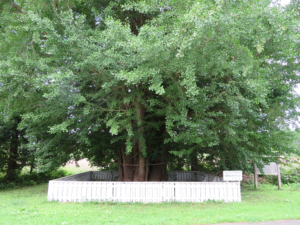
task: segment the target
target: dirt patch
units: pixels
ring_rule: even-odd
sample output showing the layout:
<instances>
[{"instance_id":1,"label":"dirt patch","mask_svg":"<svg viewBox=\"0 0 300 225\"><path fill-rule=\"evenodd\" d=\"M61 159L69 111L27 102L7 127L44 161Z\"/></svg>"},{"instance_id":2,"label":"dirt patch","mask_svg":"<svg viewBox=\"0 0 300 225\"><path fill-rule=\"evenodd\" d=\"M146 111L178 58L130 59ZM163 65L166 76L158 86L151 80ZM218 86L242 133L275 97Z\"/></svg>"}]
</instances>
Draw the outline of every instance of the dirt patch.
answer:
<instances>
[{"instance_id":1,"label":"dirt patch","mask_svg":"<svg viewBox=\"0 0 300 225\"><path fill-rule=\"evenodd\" d=\"M93 167L91 166L89 161L87 160L89 159L80 159L82 160L77 161L77 165L78 164L80 168L85 169L97 169L97 167ZM68 168L72 167L76 168L76 166L77 168L76 161L72 160L71 160L69 161L68 161L65 167L70 167Z\"/></svg>"},{"instance_id":2,"label":"dirt patch","mask_svg":"<svg viewBox=\"0 0 300 225\"><path fill-rule=\"evenodd\" d=\"M254 183L254 174L243 174L243 178L242 182L246 183L250 181L253 181ZM258 182L261 183L268 183L266 179L265 180L265 176L261 175L259 175L258 178Z\"/></svg>"}]
</instances>

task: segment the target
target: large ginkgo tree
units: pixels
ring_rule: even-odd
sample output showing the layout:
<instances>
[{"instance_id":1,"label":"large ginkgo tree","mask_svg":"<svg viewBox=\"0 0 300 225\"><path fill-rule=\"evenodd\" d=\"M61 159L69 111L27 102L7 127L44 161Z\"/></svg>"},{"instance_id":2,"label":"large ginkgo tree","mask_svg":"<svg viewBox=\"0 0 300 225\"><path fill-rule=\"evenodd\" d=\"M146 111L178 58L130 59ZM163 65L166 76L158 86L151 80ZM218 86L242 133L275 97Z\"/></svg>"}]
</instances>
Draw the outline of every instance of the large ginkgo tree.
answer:
<instances>
[{"instance_id":1,"label":"large ginkgo tree","mask_svg":"<svg viewBox=\"0 0 300 225\"><path fill-rule=\"evenodd\" d=\"M285 7L267 0L171 0L167 1L153 0L135 1L127 0L111 1L105 0L33 1L29 0L11 1L1 1L0 35L0 116L2 121L10 121L17 115L22 117L18 129L26 129L29 149L34 149L41 168L51 168L66 162L72 157L80 158L83 154L99 165L115 163L119 171L119 181L165 181L167 166L190 163L192 170L199 170L201 163L210 163L219 169L236 169L249 170L252 162L261 165L262 161L276 160L277 156L298 152L292 146L293 133L289 127L292 121L297 121L299 100L293 90L299 82L299 7L296 2Z\"/></svg>"}]
</instances>

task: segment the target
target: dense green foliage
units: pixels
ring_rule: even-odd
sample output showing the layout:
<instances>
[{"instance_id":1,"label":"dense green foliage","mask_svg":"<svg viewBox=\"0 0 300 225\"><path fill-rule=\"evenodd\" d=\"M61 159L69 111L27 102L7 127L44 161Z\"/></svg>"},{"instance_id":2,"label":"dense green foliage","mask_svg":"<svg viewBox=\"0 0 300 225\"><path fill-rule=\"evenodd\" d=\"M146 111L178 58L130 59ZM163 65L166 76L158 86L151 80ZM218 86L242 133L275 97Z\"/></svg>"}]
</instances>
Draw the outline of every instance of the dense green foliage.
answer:
<instances>
[{"instance_id":1,"label":"dense green foliage","mask_svg":"<svg viewBox=\"0 0 300 225\"><path fill-rule=\"evenodd\" d=\"M280 168L281 176L281 180L283 184L298 184L300 190L300 168L299 163L298 165L294 165L282 167ZM277 178L277 176L266 176L267 181L271 183L276 185L278 183Z\"/></svg>"},{"instance_id":2,"label":"dense green foliage","mask_svg":"<svg viewBox=\"0 0 300 225\"><path fill-rule=\"evenodd\" d=\"M6 179L6 177L1 177L1 173L0 176L0 191L14 189L22 188L24 187L31 186L48 182L50 180L51 180L71 175L71 174L68 170L59 169L58 170L50 172L41 172L39 173L35 172L23 174L17 176L14 182L11 182Z\"/></svg>"},{"instance_id":3,"label":"dense green foliage","mask_svg":"<svg viewBox=\"0 0 300 225\"><path fill-rule=\"evenodd\" d=\"M39 1L21 0L18 4L7 1L1 2L0 27L0 119L6 123L19 114L22 118L18 129L26 129L29 150L35 150L39 165L46 169L55 168L72 158L87 156L98 165L106 165L118 158L123 145L127 155L138 155L139 163L143 168L148 162L173 164L192 162L214 164L219 169L252 169L251 162L261 166L261 160L277 161L273 156L297 153L292 144L293 134L288 127L288 123L297 120L299 99L292 90L299 82L299 63L298 59L299 41L299 9L296 3L285 8L278 5L271 6L269 0L237 1L189 0L113 1L101 0Z\"/></svg>"}]
</instances>

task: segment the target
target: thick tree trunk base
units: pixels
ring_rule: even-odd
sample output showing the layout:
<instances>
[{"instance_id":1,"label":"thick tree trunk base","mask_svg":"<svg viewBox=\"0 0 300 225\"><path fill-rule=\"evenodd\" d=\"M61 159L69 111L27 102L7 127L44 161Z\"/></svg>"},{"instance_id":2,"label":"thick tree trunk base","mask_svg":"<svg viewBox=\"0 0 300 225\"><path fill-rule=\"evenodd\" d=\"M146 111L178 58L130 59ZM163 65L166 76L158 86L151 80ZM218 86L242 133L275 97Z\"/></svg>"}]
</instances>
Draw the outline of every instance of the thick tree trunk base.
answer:
<instances>
[{"instance_id":1,"label":"thick tree trunk base","mask_svg":"<svg viewBox=\"0 0 300 225\"><path fill-rule=\"evenodd\" d=\"M118 160L119 165L118 170L119 176L117 181L132 181L136 182L155 181L166 181L166 164L161 161L154 161L152 162L148 160L143 156L139 153L137 147L134 147L132 152L126 156L126 150L125 146L119 147Z\"/></svg>"}]
</instances>

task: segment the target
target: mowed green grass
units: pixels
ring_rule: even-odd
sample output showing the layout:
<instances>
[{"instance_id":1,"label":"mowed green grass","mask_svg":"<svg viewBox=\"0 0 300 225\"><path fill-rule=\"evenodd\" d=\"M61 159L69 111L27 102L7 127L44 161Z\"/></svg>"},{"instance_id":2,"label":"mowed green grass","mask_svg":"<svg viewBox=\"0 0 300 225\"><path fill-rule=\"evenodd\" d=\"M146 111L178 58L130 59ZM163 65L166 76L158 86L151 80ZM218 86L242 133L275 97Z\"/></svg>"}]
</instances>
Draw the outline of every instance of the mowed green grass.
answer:
<instances>
[{"instance_id":1,"label":"mowed green grass","mask_svg":"<svg viewBox=\"0 0 300 225\"><path fill-rule=\"evenodd\" d=\"M145 204L137 203L133 204L115 203L69 203L47 202L46 198L47 192L47 184L2 192L0 192L0 224L65 224L152 224L205 224L231 222L243 222L247 221L251 222L262 221L288 219L300 219L300 191L292 191L289 189L277 190L277 187L269 185L260 186L259 190L253 190L252 185L242 189L242 203L212 203L208 202L200 203L177 203Z\"/></svg>"}]
</instances>

